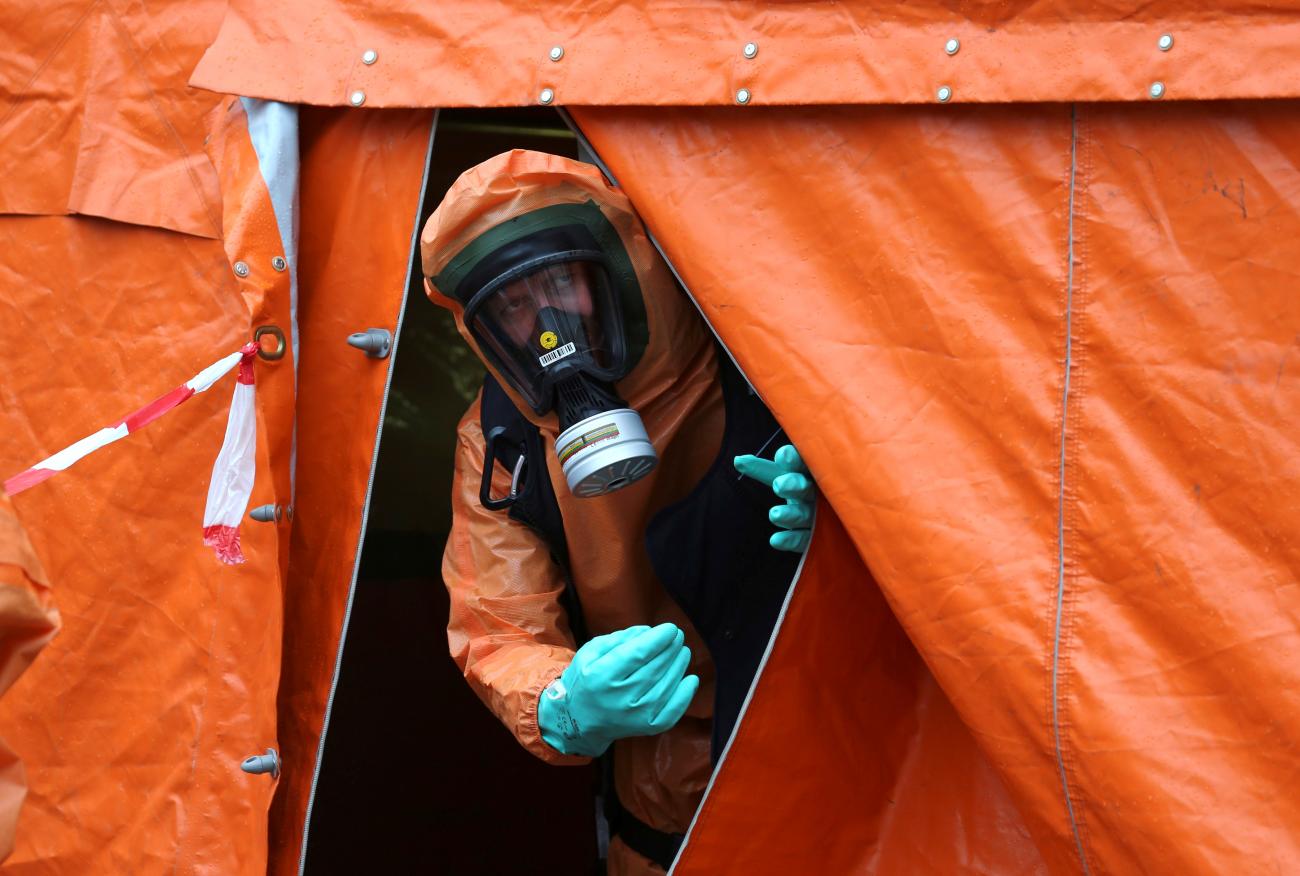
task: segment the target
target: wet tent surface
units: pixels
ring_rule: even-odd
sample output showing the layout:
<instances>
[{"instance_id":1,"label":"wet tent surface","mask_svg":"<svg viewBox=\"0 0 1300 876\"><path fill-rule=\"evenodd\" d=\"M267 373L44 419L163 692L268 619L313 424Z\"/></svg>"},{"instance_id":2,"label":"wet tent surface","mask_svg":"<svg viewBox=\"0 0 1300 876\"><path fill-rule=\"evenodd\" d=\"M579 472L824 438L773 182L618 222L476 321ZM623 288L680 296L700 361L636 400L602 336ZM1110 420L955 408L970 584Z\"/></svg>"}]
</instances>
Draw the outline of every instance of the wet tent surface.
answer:
<instances>
[{"instance_id":1,"label":"wet tent surface","mask_svg":"<svg viewBox=\"0 0 1300 876\"><path fill-rule=\"evenodd\" d=\"M524 751L472 692L448 655L445 628L449 605L438 567L450 522L449 495L456 422L477 391L483 372L444 313L431 304L416 281L408 296L376 471L362 561L312 817L306 868L309 874L345 872L433 872L453 874L489 874L523 872L590 873L597 867L592 768L550 768ZM515 146L576 156L576 144L553 111L444 111L439 120L423 217L427 217L462 169Z\"/></svg>"}]
</instances>

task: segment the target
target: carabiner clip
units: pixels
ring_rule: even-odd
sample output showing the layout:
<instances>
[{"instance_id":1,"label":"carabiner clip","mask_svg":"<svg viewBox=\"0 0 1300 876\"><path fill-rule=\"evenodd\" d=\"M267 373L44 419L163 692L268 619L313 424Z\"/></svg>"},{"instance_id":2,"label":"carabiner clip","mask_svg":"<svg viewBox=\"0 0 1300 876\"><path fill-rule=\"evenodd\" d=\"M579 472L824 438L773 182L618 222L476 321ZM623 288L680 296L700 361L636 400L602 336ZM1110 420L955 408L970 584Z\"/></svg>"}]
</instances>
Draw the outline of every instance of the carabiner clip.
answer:
<instances>
[{"instance_id":1,"label":"carabiner clip","mask_svg":"<svg viewBox=\"0 0 1300 876\"><path fill-rule=\"evenodd\" d=\"M486 439L484 466L480 489L480 501L484 508L494 511L502 511L512 506L518 497L522 476L526 463L526 455L521 448L512 471L510 487L508 495L501 498L492 498L491 489L496 462L496 443L505 436L506 428L498 425L490 431Z\"/></svg>"}]
</instances>

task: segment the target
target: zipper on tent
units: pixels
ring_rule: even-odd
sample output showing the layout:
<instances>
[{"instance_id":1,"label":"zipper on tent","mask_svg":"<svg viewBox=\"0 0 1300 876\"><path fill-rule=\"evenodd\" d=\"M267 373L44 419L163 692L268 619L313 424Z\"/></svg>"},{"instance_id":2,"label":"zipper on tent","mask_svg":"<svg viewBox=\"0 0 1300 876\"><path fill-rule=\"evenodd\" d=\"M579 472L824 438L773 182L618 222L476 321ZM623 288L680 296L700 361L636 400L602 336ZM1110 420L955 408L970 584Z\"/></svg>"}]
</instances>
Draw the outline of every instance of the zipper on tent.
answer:
<instances>
[{"instance_id":1,"label":"zipper on tent","mask_svg":"<svg viewBox=\"0 0 1300 876\"><path fill-rule=\"evenodd\" d=\"M438 125L439 110L435 109L431 124L422 180L414 219L407 273L388 361L388 369L379 416L354 560L354 564L343 621L338 643L332 681L324 715L313 772L311 787L303 827L298 871L301 876L305 874L311 818L321 770L331 715L339 681L347 635L353 607L373 488L384 423L412 275L419 263L418 243L420 231L420 220L429 179L433 146Z\"/></svg>"}]
</instances>

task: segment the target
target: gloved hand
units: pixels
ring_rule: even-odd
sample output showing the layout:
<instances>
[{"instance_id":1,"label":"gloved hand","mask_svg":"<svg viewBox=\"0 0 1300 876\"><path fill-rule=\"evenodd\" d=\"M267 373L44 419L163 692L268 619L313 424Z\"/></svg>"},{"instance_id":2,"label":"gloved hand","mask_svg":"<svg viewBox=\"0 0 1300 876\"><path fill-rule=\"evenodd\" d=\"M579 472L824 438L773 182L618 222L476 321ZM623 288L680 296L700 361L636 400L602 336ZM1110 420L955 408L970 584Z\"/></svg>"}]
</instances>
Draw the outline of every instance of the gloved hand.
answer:
<instances>
[{"instance_id":1,"label":"gloved hand","mask_svg":"<svg viewBox=\"0 0 1300 876\"><path fill-rule=\"evenodd\" d=\"M769 511L769 520L783 530L773 534L769 541L774 549L800 553L808 548L811 537L811 529L816 492L816 486L794 445L785 445L777 450L774 460L769 461L753 455L736 456L733 463L738 472L770 486L777 496L786 500L785 505L776 505Z\"/></svg>"},{"instance_id":2,"label":"gloved hand","mask_svg":"<svg viewBox=\"0 0 1300 876\"><path fill-rule=\"evenodd\" d=\"M672 728L683 715L699 687L699 677L685 674L691 658L690 649L684 645L684 633L672 623L665 623L655 627L635 626L590 640L580 648L561 676L541 693L538 706L538 725L545 743L567 755L599 756L616 739L657 734Z\"/></svg>"}]
</instances>

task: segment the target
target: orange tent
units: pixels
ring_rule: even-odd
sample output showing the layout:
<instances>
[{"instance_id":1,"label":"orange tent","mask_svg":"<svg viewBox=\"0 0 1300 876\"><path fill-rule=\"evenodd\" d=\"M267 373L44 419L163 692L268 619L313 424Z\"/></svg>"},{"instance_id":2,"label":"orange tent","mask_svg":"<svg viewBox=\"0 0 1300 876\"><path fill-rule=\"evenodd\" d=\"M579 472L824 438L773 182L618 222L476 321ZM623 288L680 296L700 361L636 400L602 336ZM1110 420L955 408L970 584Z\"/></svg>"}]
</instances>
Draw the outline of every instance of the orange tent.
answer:
<instances>
[{"instance_id":1,"label":"orange tent","mask_svg":"<svg viewBox=\"0 0 1300 876\"><path fill-rule=\"evenodd\" d=\"M633 202L705 316L808 459L824 495L811 547L746 708L674 869L676 873L920 873L1287 872L1300 863L1300 810L1291 791L1300 721L1295 357L1300 311L1290 290L1300 237L1300 117L1288 99L1300 95L1297 7L1222 2L1190 11L1177 4L608 3L582 8L512 2L131 4L67 0L36 17L6 11L0 149L16 172L0 193L4 303L6 477L121 415L271 325L287 336L286 357L258 363L258 475L251 504L279 506L278 523L245 525L246 565L219 567L194 533L226 406L222 388L14 500L53 585L65 629L0 703L0 733L26 762L30 789L10 867L30 871L285 873L300 868L348 620L392 364L343 346L350 331L400 328L438 107L559 106ZM279 780L239 772L239 761L272 747L283 757Z\"/></svg>"}]
</instances>

